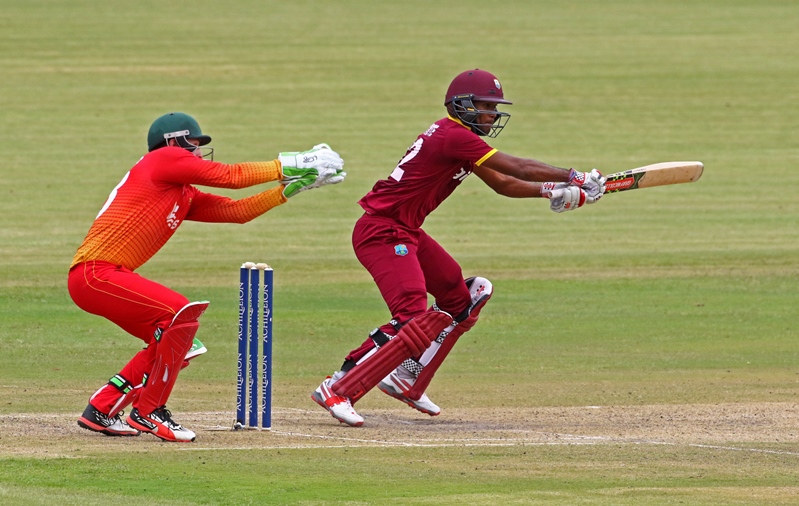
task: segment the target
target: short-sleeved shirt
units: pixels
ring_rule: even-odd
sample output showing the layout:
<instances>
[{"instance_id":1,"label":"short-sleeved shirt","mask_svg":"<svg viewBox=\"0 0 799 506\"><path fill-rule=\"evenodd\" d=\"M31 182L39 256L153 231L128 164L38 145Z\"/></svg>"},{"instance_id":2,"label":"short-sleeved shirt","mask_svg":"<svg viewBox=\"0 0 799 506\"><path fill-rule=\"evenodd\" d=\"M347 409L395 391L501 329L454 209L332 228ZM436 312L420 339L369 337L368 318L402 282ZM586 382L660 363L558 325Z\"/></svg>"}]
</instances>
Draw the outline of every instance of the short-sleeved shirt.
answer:
<instances>
[{"instance_id":1,"label":"short-sleeved shirt","mask_svg":"<svg viewBox=\"0 0 799 506\"><path fill-rule=\"evenodd\" d=\"M447 117L436 122L420 135L399 162L387 179L378 181L369 192L358 202L367 214L391 218L408 228L420 228L427 216L441 204L473 170L497 151L455 118Z\"/></svg>"}]
</instances>

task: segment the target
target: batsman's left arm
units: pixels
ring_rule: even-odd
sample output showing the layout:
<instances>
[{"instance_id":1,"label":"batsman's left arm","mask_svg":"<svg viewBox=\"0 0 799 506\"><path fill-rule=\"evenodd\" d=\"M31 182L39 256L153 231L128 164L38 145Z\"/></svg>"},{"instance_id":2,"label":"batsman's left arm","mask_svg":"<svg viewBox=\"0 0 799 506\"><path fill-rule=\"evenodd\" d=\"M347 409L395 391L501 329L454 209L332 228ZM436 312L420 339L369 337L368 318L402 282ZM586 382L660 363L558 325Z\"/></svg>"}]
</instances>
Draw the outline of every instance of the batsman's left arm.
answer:
<instances>
[{"instance_id":1,"label":"batsman's left arm","mask_svg":"<svg viewBox=\"0 0 799 506\"><path fill-rule=\"evenodd\" d=\"M498 151L482 162L481 167L487 168L496 172L519 180L531 182L569 182L570 170L553 166L537 160L520 158Z\"/></svg>"},{"instance_id":2,"label":"batsman's left arm","mask_svg":"<svg viewBox=\"0 0 799 506\"><path fill-rule=\"evenodd\" d=\"M542 192L542 184L521 180L484 167L476 167L473 171L483 182L498 194L512 198L534 198L547 197Z\"/></svg>"}]
</instances>

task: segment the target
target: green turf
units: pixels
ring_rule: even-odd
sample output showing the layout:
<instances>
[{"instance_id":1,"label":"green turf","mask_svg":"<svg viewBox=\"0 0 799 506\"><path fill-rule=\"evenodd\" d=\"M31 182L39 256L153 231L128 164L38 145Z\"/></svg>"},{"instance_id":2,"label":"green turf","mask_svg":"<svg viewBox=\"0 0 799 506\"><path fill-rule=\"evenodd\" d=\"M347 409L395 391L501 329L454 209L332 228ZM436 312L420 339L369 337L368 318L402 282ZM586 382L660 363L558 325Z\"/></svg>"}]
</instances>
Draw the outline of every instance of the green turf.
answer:
<instances>
[{"instance_id":1,"label":"green turf","mask_svg":"<svg viewBox=\"0 0 799 506\"><path fill-rule=\"evenodd\" d=\"M266 260L276 268L275 401L278 406L308 408L307 394L370 329L389 318L377 290L352 253L349 239L361 196L391 169L415 136L443 114L442 98L451 77L468 68L483 67L499 75L513 104L509 126L491 145L506 152L564 166L613 172L660 161L702 160L707 170L697 184L609 195L593 207L562 215L550 213L544 201L510 201L470 177L424 226L460 261L467 275L481 274L495 282L496 293L474 330L464 336L432 388L456 404L552 406L794 402L798 393L795 309L799 304L798 173L799 83L799 4L786 0L495 2L244 1L180 3L0 0L0 134L4 148L0 179L0 414L80 412L88 395L140 346L136 339L74 307L66 291L66 267L105 198L146 148L146 128L156 116L175 109L193 114L210 136L219 161L261 160L326 141L343 155L349 175L345 184L301 195L256 221L241 226L188 223L141 272L196 299L211 299L200 336L212 351L181 377L175 403L188 411L232 409L237 265L244 259ZM0 454L0 502L10 504L94 504L133 499L155 504L373 503L452 504L789 504L796 496L796 456L711 453L695 448L615 446L470 449L375 449L218 452L139 451L131 450L61 458ZM248 196L253 189L222 194Z\"/></svg>"},{"instance_id":2,"label":"green turf","mask_svg":"<svg viewBox=\"0 0 799 506\"><path fill-rule=\"evenodd\" d=\"M745 490L742 484L760 490L764 498L774 500L771 490L795 485L794 460L772 455L753 456L712 454L695 449L665 449L652 459L645 447L569 447L509 449L440 449L435 457L415 449L392 450L394 464L411 468L404 473L375 475L374 463L383 451L332 450L327 453L330 463L322 468L311 450L252 451L224 453L166 452L159 456L159 468L179 471L149 479L143 487L139 481L121 478L137 471L127 458L87 455L80 459L8 460L0 471L0 477L13 472L20 476L7 494L12 498L28 489L40 501L61 499L60 490L67 489L91 504L155 498L162 504L361 504L400 502L412 504L437 504L441 502L469 504L686 504L741 505L758 503L758 495ZM717 468L734 463L733 471L719 473ZM768 466L769 473L761 473L762 466ZM461 465L463 459L469 462L468 468ZM548 464L535 461L544 457ZM554 466L548 463L554 460L561 462ZM701 494L701 503L694 499Z\"/></svg>"}]
</instances>

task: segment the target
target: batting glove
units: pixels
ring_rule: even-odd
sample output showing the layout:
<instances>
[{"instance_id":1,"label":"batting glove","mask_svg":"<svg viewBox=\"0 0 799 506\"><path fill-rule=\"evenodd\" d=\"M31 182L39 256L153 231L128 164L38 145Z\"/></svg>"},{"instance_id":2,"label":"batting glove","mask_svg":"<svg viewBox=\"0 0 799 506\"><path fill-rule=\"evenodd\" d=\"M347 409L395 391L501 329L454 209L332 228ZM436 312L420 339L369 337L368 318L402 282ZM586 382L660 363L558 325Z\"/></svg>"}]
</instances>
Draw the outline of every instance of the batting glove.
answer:
<instances>
[{"instance_id":1,"label":"batting glove","mask_svg":"<svg viewBox=\"0 0 799 506\"><path fill-rule=\"evenodd\" d=\"M569 185L577 186L584 190L586 194L586 203L590 204L594 203L601 198L605 191L606 178L596 168L589 172L582 172L571 169L569 176Z\"/></svg>"},{"instance_id":2,"label":"batting glove","mask_svg":"<svg viewBox=\"0 0 799 506\"><path fill-rule=\"evenodd\" d=\"M587 192L578 187L569 185L564 188L545 189L542 186L542 194L550 198L550 207L552 211L559 213L574 210L584 205L587 200ZM546 186L554 183L545 183Z\"/></svg>"}]
</instances>

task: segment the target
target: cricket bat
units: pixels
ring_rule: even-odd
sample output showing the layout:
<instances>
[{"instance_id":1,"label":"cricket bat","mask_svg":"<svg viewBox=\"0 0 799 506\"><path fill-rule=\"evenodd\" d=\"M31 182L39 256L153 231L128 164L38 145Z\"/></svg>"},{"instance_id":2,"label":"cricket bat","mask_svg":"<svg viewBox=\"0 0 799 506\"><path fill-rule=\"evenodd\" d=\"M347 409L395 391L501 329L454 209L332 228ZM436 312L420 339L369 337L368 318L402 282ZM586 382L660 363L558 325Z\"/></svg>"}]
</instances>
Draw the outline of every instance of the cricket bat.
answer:
<instances>
[{"instance_id":1,"label":"cricket bat","mask_svg":"<svg viewBox=\"0 0 799 506\"><path fill-rule=\"evenodd\" d=\"M696 161L666 162L648 165L606 176L606 194L636 189L676 184L695 182L701 177L704 168L703 163Z\"/></svg>"}]
</instances>

